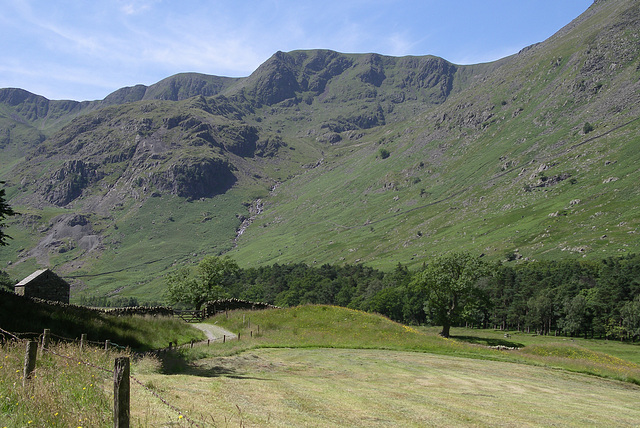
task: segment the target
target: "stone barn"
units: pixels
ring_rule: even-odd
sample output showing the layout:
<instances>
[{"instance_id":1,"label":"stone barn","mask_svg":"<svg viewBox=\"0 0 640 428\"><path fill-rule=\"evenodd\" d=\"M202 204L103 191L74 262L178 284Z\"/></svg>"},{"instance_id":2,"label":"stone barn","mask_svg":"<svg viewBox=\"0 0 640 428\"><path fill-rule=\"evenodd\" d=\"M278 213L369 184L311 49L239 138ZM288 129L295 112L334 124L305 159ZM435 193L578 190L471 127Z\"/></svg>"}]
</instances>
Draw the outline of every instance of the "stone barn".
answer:
<instances>
[{"instance_id":1,"label":"stone barn","mask_svg":"<svg viewBox=\"0 0 640 428\"><path fill-rule=\"evenodd\" d=\"M48 269L44 269L36 271L15 285L15 293L22 296L38 298L51 301L55 301L69 304L70 294L70 285L64 280Z\"/></svg>"}]
</instances>

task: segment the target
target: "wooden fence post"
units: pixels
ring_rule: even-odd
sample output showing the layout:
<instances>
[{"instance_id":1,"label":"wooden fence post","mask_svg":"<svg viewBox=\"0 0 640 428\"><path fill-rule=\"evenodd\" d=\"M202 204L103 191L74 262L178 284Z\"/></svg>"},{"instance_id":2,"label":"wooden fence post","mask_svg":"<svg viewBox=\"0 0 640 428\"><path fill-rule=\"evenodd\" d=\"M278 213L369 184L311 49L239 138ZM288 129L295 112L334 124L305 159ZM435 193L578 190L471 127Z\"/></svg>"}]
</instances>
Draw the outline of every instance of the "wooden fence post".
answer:
<instances>
[{"instance_id":1,"label":"wooden fence post","mask_svg":"<svg viewBox=\"0 0 640 428\"><path fill-rule=\"evenodd\" d=\"M25 357L23 379L23 387L27 385L27 380L30 379L33 372L35 368L36 362L38 343L37 341L29 341L27 344Z\"/></svg>"},{"instance_id":2,"label":"wooden fence post","mask_svg":"<svg viewBox=\"0 0 640 428\"><path fill-rule=\"evenodd\" d=\"M85 333L81 334L80 345L80 347L81 352L87 345L87 335L88 334Z\"/></svg>"},{"instance_id":3,"label":"wooden fence post","mask_svg":"<svg viewBox=\"0 0 640 428\"><path fill-rule=\"evenodd\" d=\"M120 357L115 359L114 370L114 428L129 428L130 420L130 382L129 378L130 372L130 364L129 357Z\"/></svg>"},{"instance_id":4,"label":"wooden fence post","mask_svg":"<svg viewBox=\"0 0 640 428\"><path fill-rule=\"evenodd\" d=\"M105 348L103 349L108 350L109 350L110 342L110 340L108 339L106 340L105 341Z\"/></svg>"},{"instance_id":5,"label":"wooden fence post","mask_svg":"<svg viewBox=\"0 0 640 428\"><path fill-rule=\"evenodd\" d=\"M223 335L223 343L226 343L226 335Z\"/></svg>"},{"instance_id":6,"label":"wooden fence post","mask_svg":"<svg viewBox=\"0 0 640 428\"><path fill-rule=\"evenodd\" d=\"M42 348L43 350L47 349L49 345L51 329L44 329L42 340Z\"/></svg>"}]
</instances>

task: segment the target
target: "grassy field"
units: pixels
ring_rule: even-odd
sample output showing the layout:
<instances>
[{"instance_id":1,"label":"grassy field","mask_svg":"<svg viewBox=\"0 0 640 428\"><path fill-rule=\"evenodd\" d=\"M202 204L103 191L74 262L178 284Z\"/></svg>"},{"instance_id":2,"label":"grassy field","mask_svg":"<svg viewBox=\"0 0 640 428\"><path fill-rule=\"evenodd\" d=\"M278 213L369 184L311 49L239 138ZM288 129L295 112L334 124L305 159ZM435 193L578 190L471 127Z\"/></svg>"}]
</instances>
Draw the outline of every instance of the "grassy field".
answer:
<instances>
[{"instance_id":1,"label":"grassy field","mask_svg":"<svg viewBox=\"0 0 640 428\"><path fill-rule=\"evenodd\" d=\"M177 406L187 410L196 419L210 422L212 426L507 426L632 426L640 417L637 401L638 388L627 384L546 368L495 361L487 361L423 353L366 349L288 348L250 350L238 355L199 360L189 373L172 376L147 375L142 377L170 396Z\"/></svg>"},{"instance_id":2,"label":"grassy field","mask_svg":"<svg viewBox=\"0 0 640 428\"><path fill-rule=\"evenodd\" d=\"M635 345L523 335L505 338L502 332L455 329L453 339L441 339L434 329L408 327L373 314L327 306L305 306L280 310L238 311L217 316L206 321L240 334L240 339L201 345L168 354L133 358L132 374L140 383L132 382L132 426L196 426L211 427L234 426L566 426L634 426L640 418L637 402L640 374ZM36 370L38 383L63 387L57 394L69 403L35 395L12 385L20 382L23 347L3 347L0 356L0 418L13 417L0 426L27 426L30 419L37 426L51 426L58 408L68 408L70 417L56 426L67 426L77 419L79 426L110 426L110 374L45 353ZM102 367L112 367L115 355L96 348L79 355L77 350L64 348L60 351ZM90 387L93 392L91 417L79 406ZM497 344L518 346L520 350L502 351L489 348ZM60 370L69 371L70 380L62 382L55 379ZM160 402L155 392L174 408Z\"/></svg>"},{"instance_id":3,"label":"grassy field","mask_svg":"<svg viewBox=\"0 0 640 428\"><path fill-rule=\"evenodd\" d=\"M499 345L529 349L534 349L542 347L557 347L561 346L586 348L591 351L604 353L640 365L640 343L633 344L626 342L615 341L611 340L587 339L576 337L546 336L515 331L508 332L488 329L488 330L460 328L453 327L451 330L453 338L457 340L489 346L495 346ZM440 327L418 327L418 330L427 334L436 334L440 331ZM506 333L510 337L505 337Z\"/></svg>"},{"instance_id":4,"label":"grassy field","mask_svg":"<svg viewBox=\"0 0 640 428\"><path fill-rule=\"evenodd\" d=\"M469 358L519 363L556 368L633 383L640 385L640 346L625 343L520 334L512 332L510 338L505 338L503 332L489 330L453 329L453 337L446 340L437 334L439 328L411 327L393 322L379 315L330 306L309 305L275 311L237 312L228 318L219 316L211 321L245 337L253 335L251 342L243 342L229 351L236 352L247 348L272 347L314 347L360 349L376 349L423 352ZM519 350L495 349L498 345Z\"/></svg>"},{"instance_id":5,"label":"grassy field","mask_svg":"<svg viewBox=\"0 0 640 428\"><path fill-rule=\"evenodd\" d=\"M113 359L124 354L95 348L81 352L77 345L52 346L52 350L63 357L47 352L38 351L36 370L33 377L25 388L22 384L22 380L25 349L24 343L15 343L3 346L0 350L0 427L55 427L101 427L112 426L112 405L113 401L108 392L109 381L114 376L95 367L113 369ZM91 364L86 366L79 361Z\"/></svg>"},{"instance_id":6,"label":"grassy field","mask_svg":"<svg viewBox=\"0 0 640 428\"><path fill-rule=\"evenodd\" d=\"M600 426L633 426L640 417L636 404L639 388L632 382L640 377L640 366L622 357L627 352L630 356L637 347L619 343L599 344L593 341L562 343L561 339L530 336L504 339L503 333L456 329L457 338L447 340L439 337L434 329L417 329L392 322L380 316L328 306L305 306L282 310L233 313L212 318L210 322L240 334L240 340L189 350L185 355L189 362L175 368L174 375L146 374L141 376L160 390L170 394L189 415L212 426ZM517 351L501 351L488 348L503 341L523 348ZM618 357L600 351L611 348Z\"/></svg>"}]
</instances>

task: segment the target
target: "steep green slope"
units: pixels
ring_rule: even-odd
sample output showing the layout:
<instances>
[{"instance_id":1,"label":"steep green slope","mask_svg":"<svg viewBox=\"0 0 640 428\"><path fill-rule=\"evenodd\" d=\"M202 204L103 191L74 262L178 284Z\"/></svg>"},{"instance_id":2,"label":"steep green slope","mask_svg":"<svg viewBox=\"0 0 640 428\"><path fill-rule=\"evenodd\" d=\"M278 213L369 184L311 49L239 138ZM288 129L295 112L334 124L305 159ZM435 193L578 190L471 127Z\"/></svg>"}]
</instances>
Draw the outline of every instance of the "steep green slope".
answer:
<instances>
[{"instance_id":1,"label":"steep green slope","mask_svg":"<svg viewBox=\"0 0 640 428\"><path fill-rule=\"evenodd\" d=\"M191 263L206 254L228 252L235 244L234 238L250 225L249 219L260 212L262 204L255 199L268 197L268 190L321 164L326 152L333 152L341 140L357 143L367 130L402 119L411 112L428 109L471 83L468 70L435 57L395 58L372 55L350 55L318 50L276 54L247 79L228 79L191 73L173 76L147 88L140 85L116 91L100 103L100 107L71 118L60 130L33 142L34 149L22 151L27 156L8 165L9 196L24 215L13 220L11 232L15 244L0 253L13 264L8 269L18 278L40 265L51 266L75 282L74 297L84 293L106 295L120 293L154 301L162 298L162 276L178 263ZM474 67L477 77L500 66L493 64ZM28 109L33 96L28 96L13 109ZM24 121L24 125L36 129L34 122Z\"/></svg>"},{"instance_id":2,"label":"steep green slope","mask_svg":"<svg viewBox=\"0 0 640 428\"><path fill-rule=\"evenodd\" d=\"M101 109L78 117L42 143L29 155L28 160L13 166L9 192L11 202L23 215L16 217L10 233L15 239L3 252L7 260L18 261L9 268L22 277L36 264L51 266L78 283L91 284L90 293L123 292L158 301L163 296L157 285L144 289L175 263L231 249L235 232L247 211L247 202L265 194L275 181L284 179L290 167L308 159L304 146L290 152L281 137L238 121L238 109L224 101L195 97L180 101L141 101ZM136 294L141 285L144 290Z\"/></svg>"},{"instance_id":3,"label":"steep green slope","mask_svg":"<svg viewBox=\"0 0 640 428\"><path fill-rule=\"evenodd\" d=\"M639 101L638 6L632 2L600 2L553 38L520 53L484 80L447 100L443 105L400 124L380 128L362 138L358 144L343 144L319 167L279 187L258 222L245 234L233 256L247 264L299 261L318 262L360 261L388 267L400 261L420 263L427 257L456 248L501 258L553 258L565 256L601 257L624 251L637 251L638 208L640 201L637 185L639 155L637 151ZM392 154L383 160L381 148Z\"/></svg>"},{"instance_id":4,"label":"steep green slope","mask_svg":"<svg viewBox=\"0 0 640 428\"><path fill-rule=\"evenodd\" d=\"M460 66L432 56L396 58L373 54L343 54L327 50L278 52L247 78L234 79L190 73L175 75L153 85L122 88L101 101L87 103L55 102L18 90L0 90L1 150L0 179L7 181L7 196L22 215L13 219L8 232L16 239L0 252L14 278L25 276L38 266L50 266L74 281L74 294L133 295L151 300L161 299L163 276L178 264L196 262L204 255L229 252L243 266L280 262L362 262L384 267L401 263L422 263L425 258L456 248L501 259L609 256L622 251L637 251L638 205L638 136L640 59L639 52L640 12L632 0L600 1L553 37L496 63Z\"/></svg>"}]
</instances>

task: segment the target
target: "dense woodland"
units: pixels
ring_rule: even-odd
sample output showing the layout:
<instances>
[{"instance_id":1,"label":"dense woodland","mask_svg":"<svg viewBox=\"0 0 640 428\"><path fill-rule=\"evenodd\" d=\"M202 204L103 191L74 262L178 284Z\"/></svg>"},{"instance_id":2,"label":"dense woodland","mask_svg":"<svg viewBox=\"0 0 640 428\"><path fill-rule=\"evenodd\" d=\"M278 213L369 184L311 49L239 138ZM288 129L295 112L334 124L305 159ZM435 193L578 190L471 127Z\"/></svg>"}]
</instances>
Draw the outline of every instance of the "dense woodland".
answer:
<instances>
[{"instance_id":1,"label":"dense woodland","mask_svg":"<svg viewBox=\"0 0 640 428\"><path fill-rule=\"evenodd\" d=\"M609 258L598 261L577 261L573 260L525 262L517 265L496 264L492 266L493 274L478 281L473 304L468 305L455 323L473 327L525 331L533 333L637 341L640 337L640 255L629 255L621 258ZM300 263L234 270L219 281L216 290L216 298L236 298L285 306L305 304L330 304L379 313L399 322L410 324L437 324L426 308L424 290L414 279L424 268L413 271L399 263L393 271L386 272L363 265L324 265L317 267ZM137 299L121 299L116 302L104 298L80 303L103 306L112 306L125 303L130 305L137 304ZM3 273L1 282L6 289L10 288L9 276Z\"/></svg>"},{"instance_id":2,"label":"dense woodland","mask_svg":"<svg viewBox=\"0 0 640 428\"><path fill-rule=\"evenodd\" d=\"M630 255L619 258L610 258L599 261L536 261L513 265L495 264L494 275L480 281L476 304L463 315L463 324L473 327L528 331L546 334L632 340L640 339L640 255ZM412 280L416 273L401 264L388 273L362 265L322 266L316 267L300 264L276 265L239 270L237 274L227 278L225 289L228 296L286 306L310 303L331 304L380 313L400 322L412 324L427 324L432 321L425 311L423 291Z\"/></svg>"}]
</instances>

